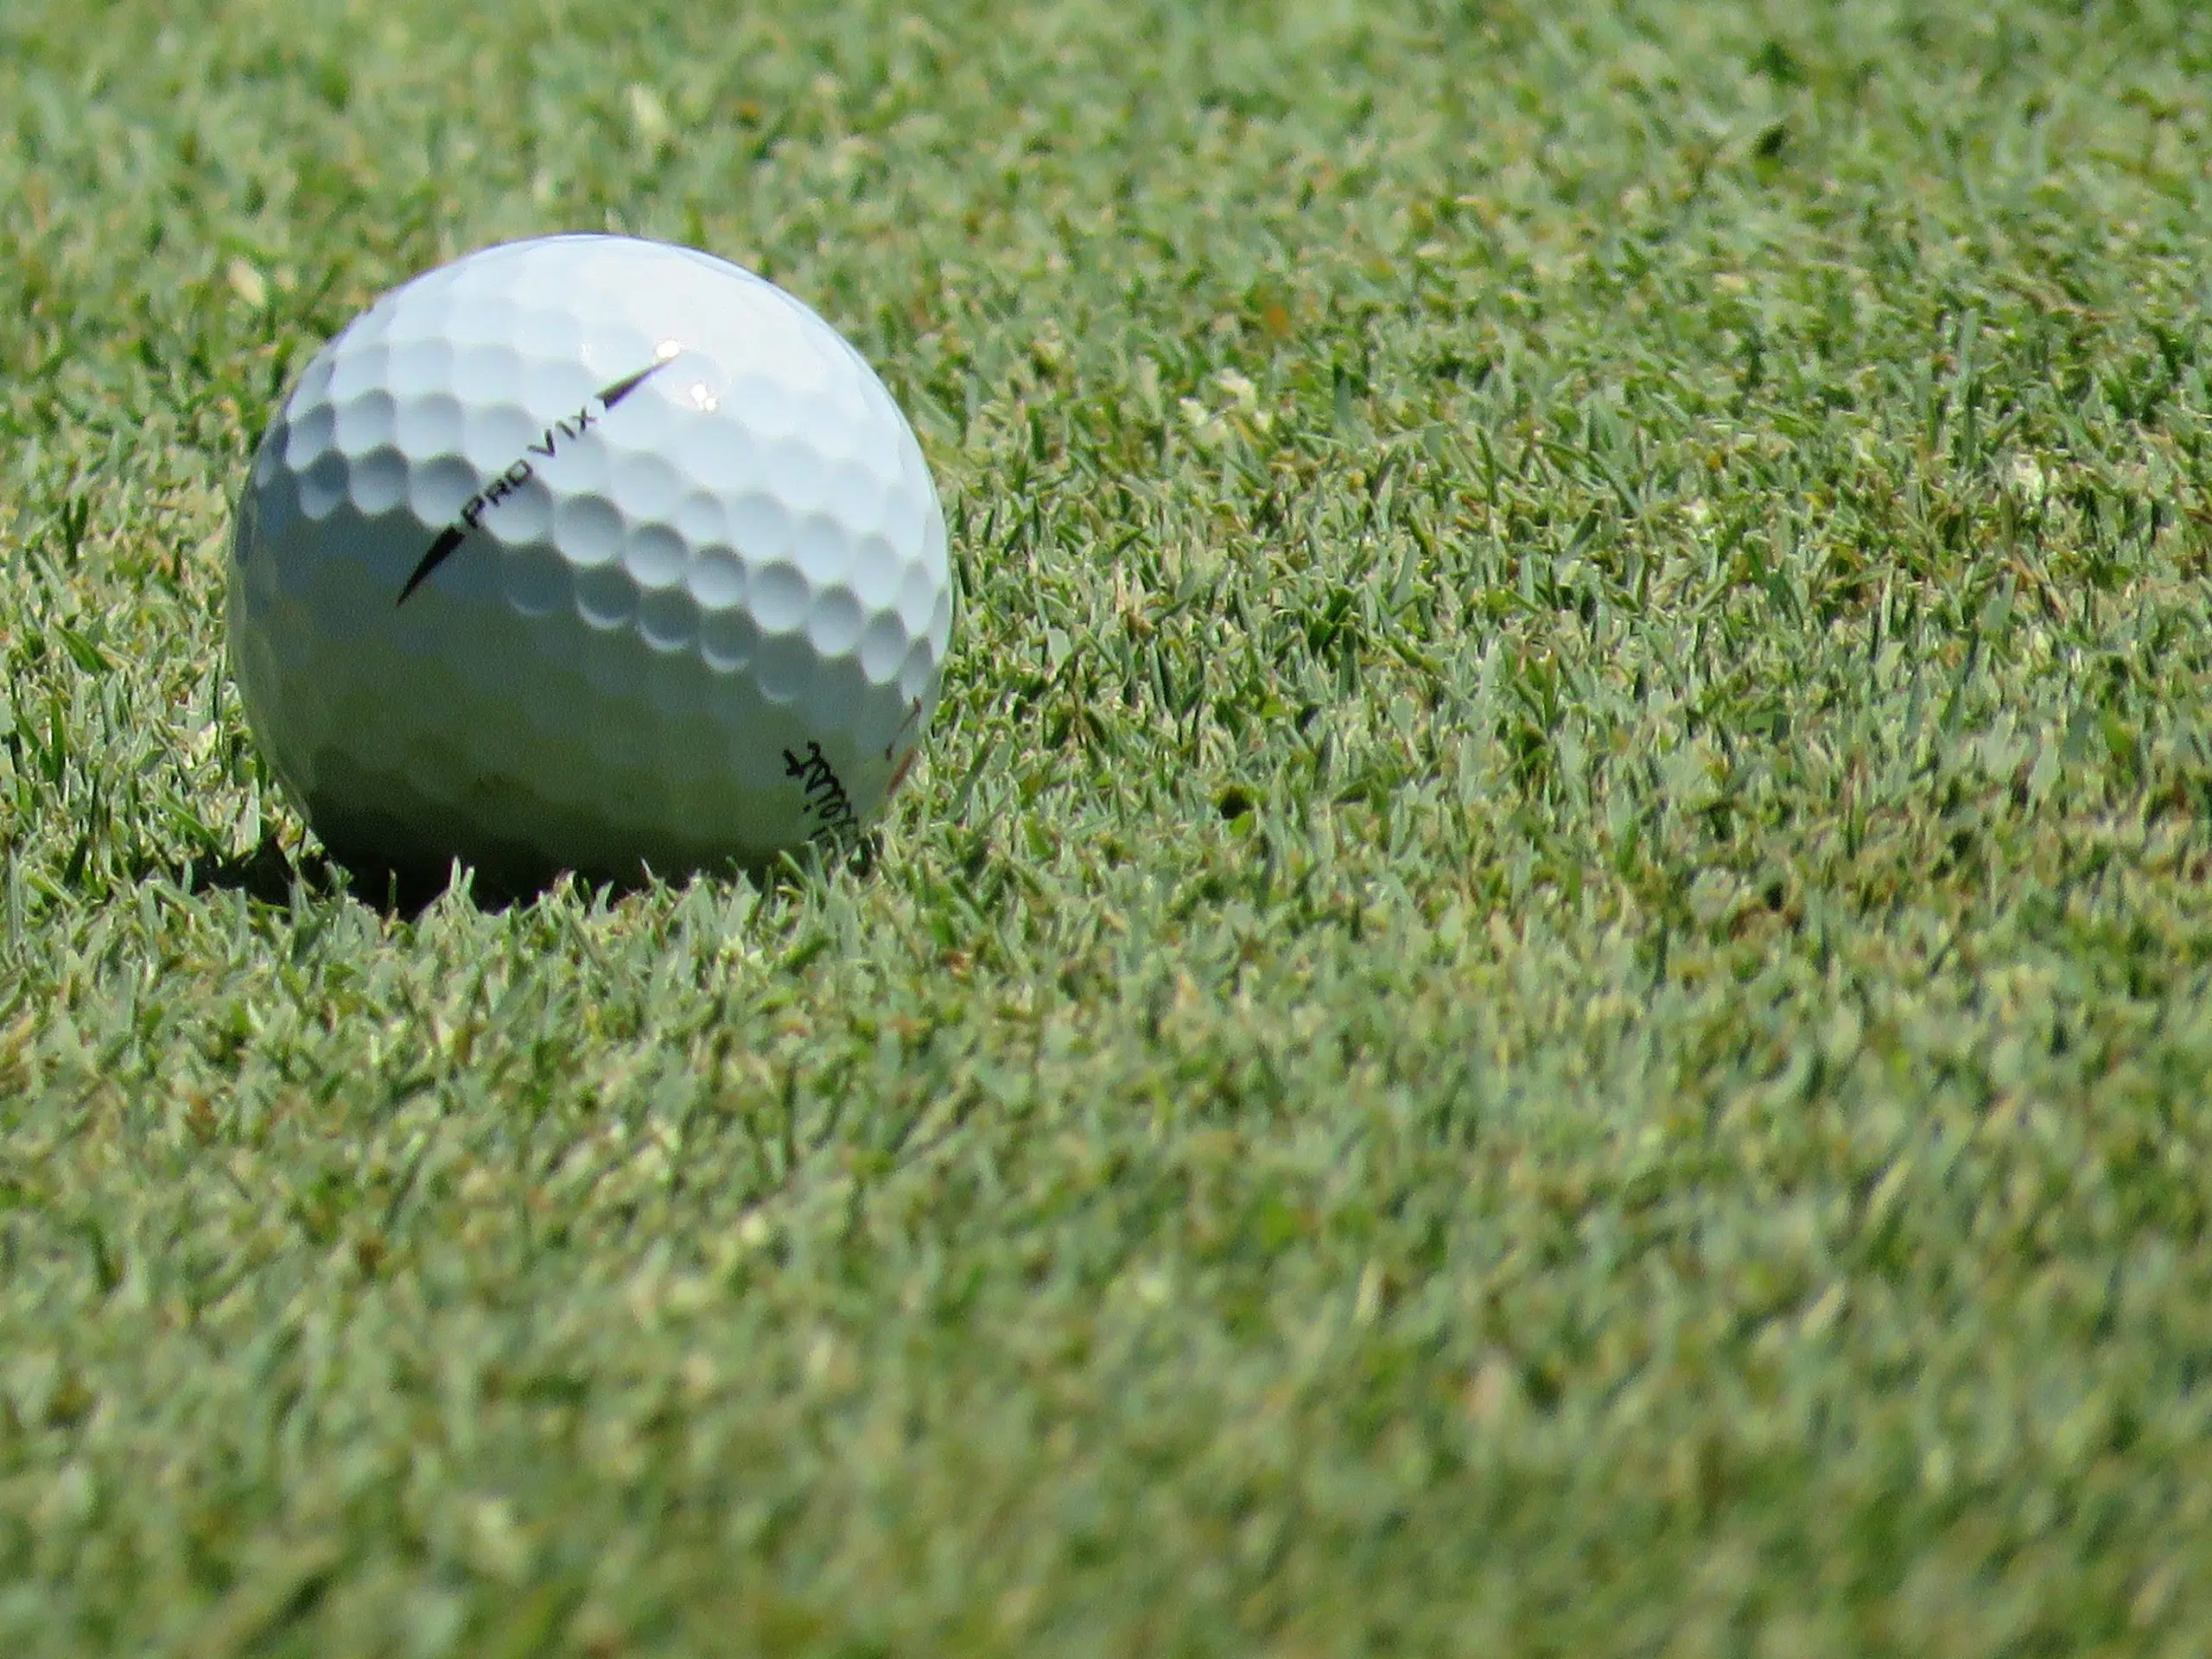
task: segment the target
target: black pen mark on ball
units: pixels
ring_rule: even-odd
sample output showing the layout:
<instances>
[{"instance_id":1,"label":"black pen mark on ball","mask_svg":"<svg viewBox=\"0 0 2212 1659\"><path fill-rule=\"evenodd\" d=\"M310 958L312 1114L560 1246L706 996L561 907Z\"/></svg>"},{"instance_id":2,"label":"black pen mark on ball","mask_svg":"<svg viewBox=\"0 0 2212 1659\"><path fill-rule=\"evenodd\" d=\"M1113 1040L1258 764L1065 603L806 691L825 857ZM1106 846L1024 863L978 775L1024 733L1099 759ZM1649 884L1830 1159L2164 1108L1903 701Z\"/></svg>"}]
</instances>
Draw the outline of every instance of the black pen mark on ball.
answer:
<instances>
[{"instance_id":1,"label":"black pen mark on ball","mask_svg":"<svg viewBox=\"0 0 2212 1659\"><path fill-rule=\"evenodd\" d=\"M845 787L817 741L808 740L804 755L787 748L781 751L786 775L800 781L804 799L803 811L815 822L808 839L820 841L833 839L859 828L859 817Z\"/></svg>"}]
</instances>

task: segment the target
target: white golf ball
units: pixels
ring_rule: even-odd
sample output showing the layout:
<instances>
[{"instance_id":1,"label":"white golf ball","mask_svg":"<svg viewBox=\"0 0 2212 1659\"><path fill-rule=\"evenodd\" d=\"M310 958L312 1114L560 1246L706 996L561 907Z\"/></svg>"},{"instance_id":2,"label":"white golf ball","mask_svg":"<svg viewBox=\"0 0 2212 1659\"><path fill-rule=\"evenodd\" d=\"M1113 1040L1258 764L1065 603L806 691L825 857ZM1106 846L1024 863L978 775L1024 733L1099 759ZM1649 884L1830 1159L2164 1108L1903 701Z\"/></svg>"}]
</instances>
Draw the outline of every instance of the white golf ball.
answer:
<instances>
[{"instance_id":1,"label":"white golf ball","mask_svg":"<svg viewBox=\"0 0 2212 1659\"><path fill-rule=\"evenodd\" d=\"M493 246L423 275L382 297L312 359L262 440L238 506L227 604L232 664L249 721L272 767L334 855L384 868L441 873L455 857L498 878L538 881L562 869L621 880L760 863L809 841L843 839L875 816L920 742L938 696L955 609L944 516L917 438L875 373L825 321L792 296L738 266L692 250L621 237L571 234Z\"/></svg>"}]
</instances>

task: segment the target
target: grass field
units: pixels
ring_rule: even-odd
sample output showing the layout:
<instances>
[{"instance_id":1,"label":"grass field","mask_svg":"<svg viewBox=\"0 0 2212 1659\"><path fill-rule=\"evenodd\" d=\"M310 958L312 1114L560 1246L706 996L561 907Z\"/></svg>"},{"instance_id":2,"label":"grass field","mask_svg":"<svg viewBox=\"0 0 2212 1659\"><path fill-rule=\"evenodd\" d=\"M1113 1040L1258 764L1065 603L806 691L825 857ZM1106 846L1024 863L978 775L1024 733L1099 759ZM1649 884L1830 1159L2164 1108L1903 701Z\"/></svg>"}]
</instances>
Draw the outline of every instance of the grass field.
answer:
<instances>
[{"instance_id":1,"label":"grass field","mask_svg":"<svg viewBox=\"0 0 2212 1659\"><path fill-rule=\"evenodd\" d=\"M200 9L13 0L0 13L0 1653L362 1655L2198 1655L2212 1649L2212 614L2211 16L2172 3L1173 4L768 7L265 3ZM224 665L220 604L230 501L254 436L308 353L382 288L499 238L582 226L673 237L753 264L845 329L910 409L947 499L964 598L942 714L870 870L393 913L346 896L254 756Z\"/></svg>"}]
</instances>

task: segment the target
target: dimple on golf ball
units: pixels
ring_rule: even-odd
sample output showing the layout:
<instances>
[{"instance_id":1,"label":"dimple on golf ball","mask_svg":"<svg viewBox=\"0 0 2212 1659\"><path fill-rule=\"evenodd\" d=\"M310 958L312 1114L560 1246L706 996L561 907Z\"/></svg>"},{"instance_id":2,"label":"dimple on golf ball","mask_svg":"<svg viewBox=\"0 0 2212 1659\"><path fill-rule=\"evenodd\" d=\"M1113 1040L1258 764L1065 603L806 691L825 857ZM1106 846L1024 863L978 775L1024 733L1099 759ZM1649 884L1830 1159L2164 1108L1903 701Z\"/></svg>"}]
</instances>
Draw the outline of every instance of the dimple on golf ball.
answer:
<instances>
[{"instance_id":1,"label":"dimple on golf ball","mask_svg":"<svg viewBox=\"0 0 2212 1659\"><path fill-rule=\"evenodd\" d=\"M806 842L844 838L875 816L920 743L938 697L955 610L944 515L915 434L874 372L832 327L791 296L742 268L691 249L615 236L568 234L493 246L423 274L380 298L311 359L261 441L238 506L227 603L232 660L249 723L275 772L334 855L384 868L441 871L455 859L503 878L539 881L561 870L619 880L760 864Z\"/></svg>"}]
</instances>

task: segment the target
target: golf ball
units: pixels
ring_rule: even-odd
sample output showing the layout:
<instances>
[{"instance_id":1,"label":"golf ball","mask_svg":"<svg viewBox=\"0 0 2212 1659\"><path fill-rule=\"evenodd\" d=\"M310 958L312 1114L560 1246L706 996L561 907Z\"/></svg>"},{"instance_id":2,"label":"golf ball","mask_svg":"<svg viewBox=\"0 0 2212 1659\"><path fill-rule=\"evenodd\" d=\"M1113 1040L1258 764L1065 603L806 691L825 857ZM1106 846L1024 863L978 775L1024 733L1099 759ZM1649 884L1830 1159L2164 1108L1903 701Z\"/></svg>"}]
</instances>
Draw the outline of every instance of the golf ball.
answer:
<instances>
[{"instance_id":1,"label":"golf ball","mask_svg":"<svg viewBox=\"0 0 2212 1659\"><path fill-rule=\"evenodd\" d=\"M274 772L340 861L442 874L455 858L497 878L536 882L563 870L619 880L760 864L808 842L845 839L877 813L921 741L938 694L955 609L944 515L915 435L875 373L831 327L791 295L736 265L687 248L610 235L561 235L490 247L420 276L379 299L310 360L260 442L238 505L226 606L232 660L247 719Z\"/></svg>"}]
</instances>

